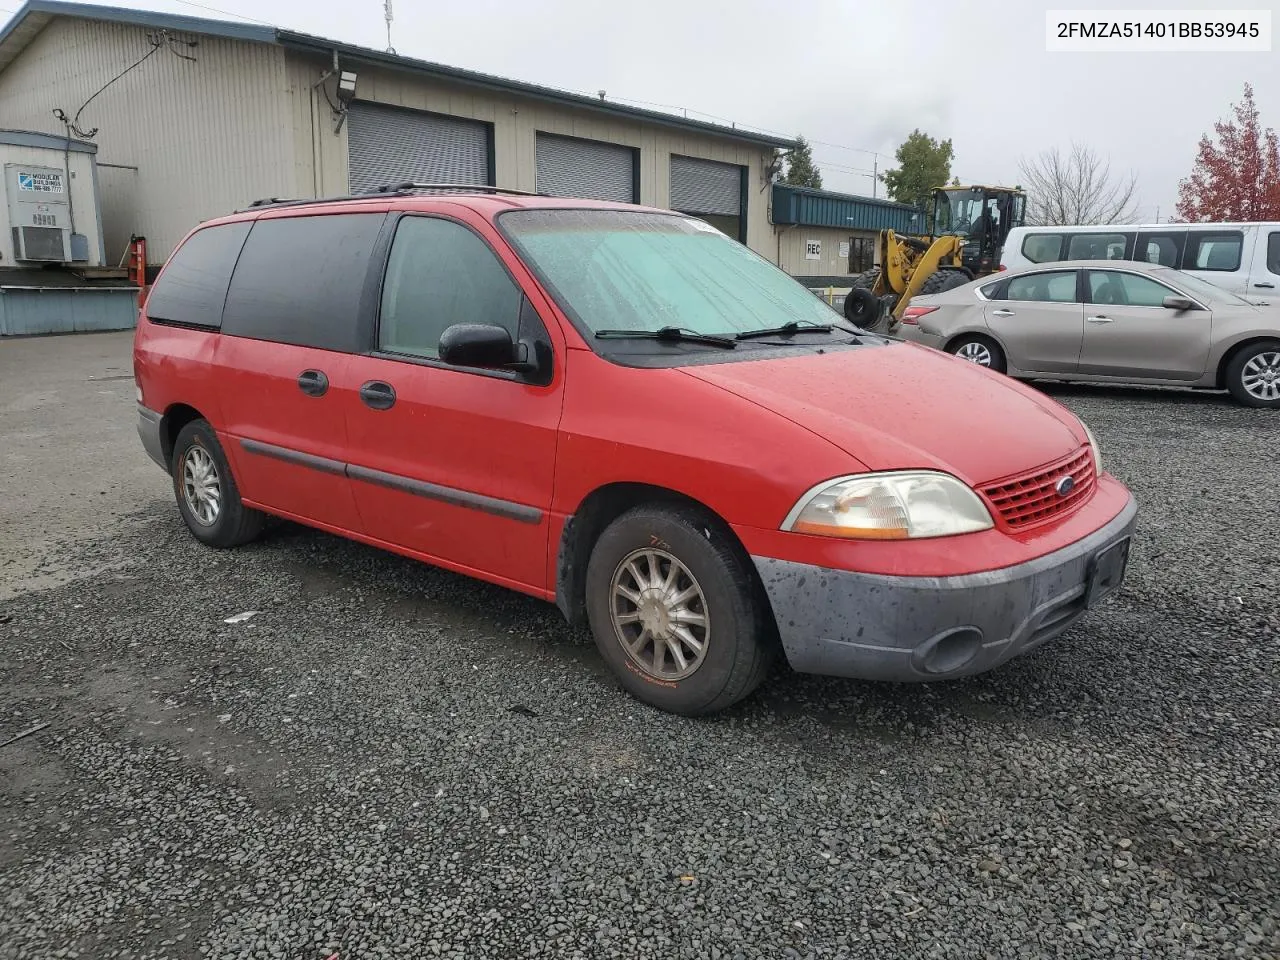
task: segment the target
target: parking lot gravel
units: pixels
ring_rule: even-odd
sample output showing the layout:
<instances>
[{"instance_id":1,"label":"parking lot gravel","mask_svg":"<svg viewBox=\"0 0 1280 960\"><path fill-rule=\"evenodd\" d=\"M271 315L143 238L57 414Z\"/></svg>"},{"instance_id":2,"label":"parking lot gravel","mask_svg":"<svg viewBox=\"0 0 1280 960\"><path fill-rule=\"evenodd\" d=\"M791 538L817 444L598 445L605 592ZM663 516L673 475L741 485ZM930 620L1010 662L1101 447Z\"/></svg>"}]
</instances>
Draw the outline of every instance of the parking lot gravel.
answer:
<instances>
[{"instance_id":1,"label":"parking lot gravel","mask_svg":"<svg viewBox=\"0 0 1280 960\"><path fill-rule=\"evenodd\" d=\"M1109 466L1141 499L1140 529L1125 590L1053 644L982 677L931 686L897 686L798 676L781 666L758 695L719 717L694 721L663 715L628 698L611 679L586 635L569 629L551 606L313 531L281 524L252 546L224 554L199 546L184 530L162 482L137 482L131 382L118 382L94 404L122 458L106 486L112 509L86 533L82 506L61 513L24 478L55 472L65 496L102 498L93 459L101 447L58 443L77 429L77 403L53 403L48 442L28 444L20 473L0 465L5 549L23 553L0 600L0 741L48 725L0 748L0 958L652 957L731 958L1280 957L1280 476L1275 457L1280 418L1206 394L1048 387L1096 430ZM14 497L45 509L39 544L18 541ZM127 338L116 337L66 379L127 358ZM32 367L66 361L52 339ZM16 402L0 377L0 411ZM55 582L38 576L43 566L68 572Z\"/></svg>"}]
</instances>

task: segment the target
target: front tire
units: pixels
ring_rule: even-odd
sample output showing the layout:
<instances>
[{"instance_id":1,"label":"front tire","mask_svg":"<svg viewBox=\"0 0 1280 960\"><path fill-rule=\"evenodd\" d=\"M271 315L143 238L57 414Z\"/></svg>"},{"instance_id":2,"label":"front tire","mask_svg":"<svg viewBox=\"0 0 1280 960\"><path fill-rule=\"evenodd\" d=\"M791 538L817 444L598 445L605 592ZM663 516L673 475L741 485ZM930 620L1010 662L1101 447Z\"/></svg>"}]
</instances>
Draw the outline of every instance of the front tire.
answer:
<instances>
[{"instance_id":1,"label":"front tire","mask_svg":"<svg viewBox=\"0 0 1280 960\"><path fill-rule=\"evenodd\" d=\"M870 330L877 326L884 311L881 299L875 295L873 291L880 278L880 267L875 267L860 274L853 278L850 292L846 297L844 305L844 317L858 329Z\"/></svg>"},{"instance_id":2,"label":"front tire","mask_svg":"<svg viewBox=\"0 0 1280 960\"><path fill-rule=\"evenodd\" d=\"M214 431L206 420L193 420L181 429L175 442L171 464L171 473L180 514L191 534L207 545L223 549L238 546L255 539L264 527L266 515L242 504L231 470Z\"/></svg>"},{"instance_id":3,"label":"front tire","mask_svg":"<svg viewBox=\"0 0 1280 960\"><path fill-rule=\"evenodd\" d=\"M1238 352L1229 363L1225 375L1226 387L1234 399L1241 404L1257 408L1280 409L1280 341L1265 341L1249 346Z\"/></svg>"},{"instance_id":4,"label":"front tire","mask_svg":"<svg viewBox=\"0 0 1280 960\"><path fill-rule=\"evenodd\" d=\"M999 345L989 338L976 335L959 337L947 346L947 352L967 361L999 373L1005 373L1007 369L1006 357Z\"/></svg>"},{"instance_id":5,"label":"front tire","mask_svg":"<svg viewBox=\"0 0 1280 960\"><path fill-rule=\"evenodd\" d=\"M692 508L657 504L636 507L612 521L595 544L586 571L586 603L588 619L598 650L624 688L636 698L667 712L694 717L717 712L748 696L765 678L776 648L771 614L753 578L749 559L727 531Z\"/></svg>"}]
</instances>

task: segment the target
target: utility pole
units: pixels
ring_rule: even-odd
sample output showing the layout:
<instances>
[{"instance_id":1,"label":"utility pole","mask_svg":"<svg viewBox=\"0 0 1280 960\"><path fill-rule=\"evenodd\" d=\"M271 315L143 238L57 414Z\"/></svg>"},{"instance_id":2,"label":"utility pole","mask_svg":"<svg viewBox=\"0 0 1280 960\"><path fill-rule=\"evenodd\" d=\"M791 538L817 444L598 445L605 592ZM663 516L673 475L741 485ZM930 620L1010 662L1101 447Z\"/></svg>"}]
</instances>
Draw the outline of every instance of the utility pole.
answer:
<instances>
[{"instance_id":1,"label":"utility pole","mask_svg":"<svg viewBox=\"0 0 1280 960\"><path fill-rule=\"evenodd\" d=\"M861 175L870 176L873 181L873 199L877 199L878 181L878 154L873 154L873 173L869 175L864 173Z\"/></svg>"}]
</instances>

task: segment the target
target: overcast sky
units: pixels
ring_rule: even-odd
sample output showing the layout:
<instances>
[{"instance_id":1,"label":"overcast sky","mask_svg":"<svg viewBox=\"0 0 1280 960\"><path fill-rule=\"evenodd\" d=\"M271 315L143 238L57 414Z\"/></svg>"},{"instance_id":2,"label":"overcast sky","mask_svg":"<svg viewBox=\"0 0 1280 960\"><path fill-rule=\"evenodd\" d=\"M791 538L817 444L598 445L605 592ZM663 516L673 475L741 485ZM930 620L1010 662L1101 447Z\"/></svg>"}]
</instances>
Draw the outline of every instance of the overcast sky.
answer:
<instances>
[{"instance_id":1,"label":"overcast sky","mask_svg":"<svg viewBox=\"0 0 1280 960\"><path fill-rule=\"evenodd\" d=\"M1190 172L1199 137L1239 99L1244 82L1253 83L1265 124L1280 126L1280 52L1243 54L1130 53L1086 54L1045 52L1045 10L1116 4L1034 0L790 0L654 0L626 5L588 0L394 0L393 44L401 54L595 95L602 88L611 99L648 106L687 109L689 114L810 139L827 188L869 195L874 151L883 171L899 142L914 128L955 142L954 172L965 181L1018 182L1018 158L1081 140L1110 158L1114 171L1138 173L1142 220L1171 215L1179 180ZM376 48L386 47L382 0L119 0L115 4L212 17L226 13ZM1130 2L1125 7L1208 9L1278 8L1277 0ZM0 10L17 8L17 0L0 0Z\"/></svg>"}]
</instances>

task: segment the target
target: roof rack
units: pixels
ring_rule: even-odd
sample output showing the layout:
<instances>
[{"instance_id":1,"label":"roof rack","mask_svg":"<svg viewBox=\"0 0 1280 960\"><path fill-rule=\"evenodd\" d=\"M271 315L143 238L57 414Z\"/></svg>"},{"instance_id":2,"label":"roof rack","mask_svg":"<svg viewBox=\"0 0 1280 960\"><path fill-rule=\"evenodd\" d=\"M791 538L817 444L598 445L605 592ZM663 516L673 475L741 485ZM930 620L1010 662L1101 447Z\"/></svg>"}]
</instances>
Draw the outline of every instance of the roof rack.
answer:
<instances>
[{"instance_id":1,"label":"roof rack","mask_svg":"<svg viewBox=\"0 0 1280 960\"><path fill-rule=\"evenodd\" d=\"M539 193L495 186L466 183L435 183L401 182L401 183L381 185L368 193L373 194L404 193L421 190L453 190L482 193L505 194L524 196L546 196Z\"/></svg>"},{"instance_id":2,"label":"roof rack","mask_svg":"<svg viewBox=\"0 0 1280 960\"><path fill-rule=\"evenodd\" d=\"M383 195L377 194L361 194L315 198L264 198L252 201L248 206L235 212L240 213L255 209L280 206L295 206L324 204L354 200L364 200L375 199Z\"/></svg>"},{"instance_id":3,"label":"roof rack","mask_svg":"<svg viewBox=\"0 0 1280 960\"><path fill-rule=\"evenodd\" d=\"M271 197L254 200L245 208L236 213L267 207L311 205L384 197L390 195L406 195L417 191L442 190L525 196L548 196L545 194L486 185L458 183L430 183L403 182L379 186L365 193L321 198L285 198Z\"/></svg>"}]
</instances>

